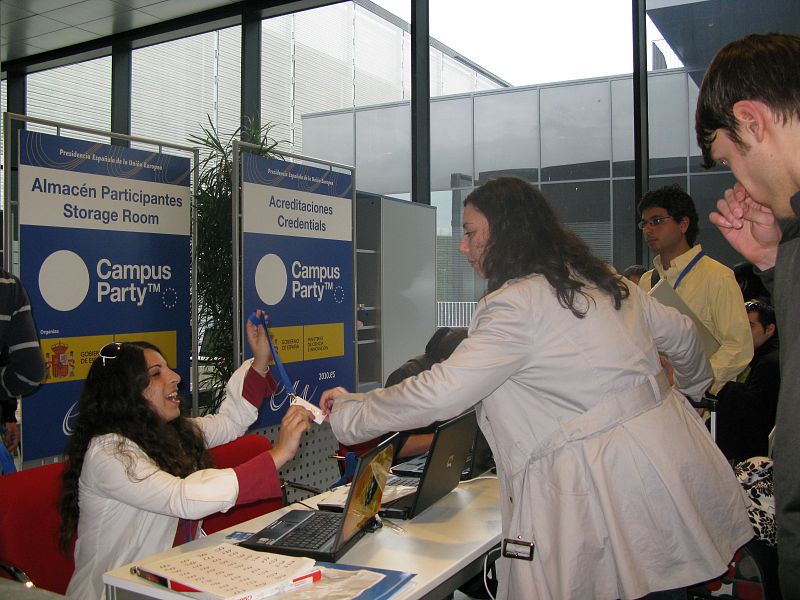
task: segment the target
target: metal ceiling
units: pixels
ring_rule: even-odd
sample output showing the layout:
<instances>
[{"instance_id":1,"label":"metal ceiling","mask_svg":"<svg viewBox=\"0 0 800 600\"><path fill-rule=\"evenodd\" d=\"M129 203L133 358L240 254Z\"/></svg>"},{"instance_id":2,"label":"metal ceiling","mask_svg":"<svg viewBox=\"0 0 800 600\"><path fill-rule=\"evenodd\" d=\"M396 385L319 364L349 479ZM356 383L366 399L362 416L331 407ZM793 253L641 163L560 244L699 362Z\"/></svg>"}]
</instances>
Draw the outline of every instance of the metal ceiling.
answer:
<instances>
[{"instance_id":1,"label":"metal ceiling","mask_svg":"<svg viewBox=\"0 0 800 600\"><path fill-rule=\"evenodd\" d=\"M136 40L134 47L165 40L164 36L174 36L176 31L194 27L201 29L203 24L213 23L226 26L236 24L243 11L252 11L264 16L300 10L331 3L336 0L247 0L0 0L0 60L3 72L10 68L28 72L28 65L34 65L33 70L54 66L67 54L83 53L88 55L92 53L107 54L113 42L127 39Z\"/></svg>"}]
</instances>

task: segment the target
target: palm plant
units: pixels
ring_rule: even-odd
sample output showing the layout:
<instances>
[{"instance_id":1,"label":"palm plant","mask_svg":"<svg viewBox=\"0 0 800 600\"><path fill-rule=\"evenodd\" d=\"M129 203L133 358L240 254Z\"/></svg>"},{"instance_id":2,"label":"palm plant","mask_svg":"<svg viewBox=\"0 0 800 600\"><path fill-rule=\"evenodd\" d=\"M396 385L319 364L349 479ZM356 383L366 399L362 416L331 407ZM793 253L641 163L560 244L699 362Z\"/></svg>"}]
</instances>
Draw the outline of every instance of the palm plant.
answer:
<instances>
[{"instance_id":1,"label":"palm plant","mask_svg":"<svg viewBox=\"0 0 800 600\"><path fill-rule=\"evenodd\" d=\"M232 193L234 180L232 171L233 141L239 137L258 147L246 151L263 156L272 154L280 156L275 150L279 142L268 136L274 124L270 123L260 126L250 118L230 136L222 137L209 116L207 126L201 125L201 134L188 137L189 143L199 146L201 156L198 166L198 190L194 200L197 219L197 263L198 325L203 337L202 349L206 359L198 384L201 392L210 392L210 396L201 406L202 412L216 412L224 396L224 387L233 372L234 363L232 301L232 271L234 263L232 255Z\"/></svg>"}]
</instances>

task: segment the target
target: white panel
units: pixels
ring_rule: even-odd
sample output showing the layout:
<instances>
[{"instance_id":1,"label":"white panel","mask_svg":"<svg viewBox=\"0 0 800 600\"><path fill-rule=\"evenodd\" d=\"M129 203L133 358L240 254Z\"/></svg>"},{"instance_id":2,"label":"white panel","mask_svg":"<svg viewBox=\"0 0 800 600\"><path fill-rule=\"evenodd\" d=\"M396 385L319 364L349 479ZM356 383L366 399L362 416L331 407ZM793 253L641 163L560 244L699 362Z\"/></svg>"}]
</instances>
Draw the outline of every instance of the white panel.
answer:
<instances>
[{"instance_id":1,"label":"white panel","mask_svg":"<svg viewBox=\"0 0 800 600\"><path fill-rule=\"evenodd\" d=\"M292 88L292 31L293 15L287 15L262 21L261 117L263 123L273 124L270 135L277 140L291 141L292 108L291 104Z\"/></svg>"},{"instance_id":2,"label":"white panel","mask_svg":"<svg viewBox=\"0 0 800 600\"><path fill-rule=\"evenodd\" d=\"M357 185L360 190L376 193L391 194L411 192L410 106L405 104L378 109L360 110L356 112L356 153Z\"/></svg>"},{"instance_id":3,"label":"white panel","mask_svg":"<svg viewBox=\"0 0 800 600\"><path fill-rule=\"evenodd\" d=\"M474 70L448 56L442 56L442 95L448 95L472 92L476 90L476 74Z\"/></svg>"},{"instance_id":4,"label":"white panel","mask_svg":"<svg viewBox=\"0 0 800 600\"><path fill-rule=\"evenodd\" d=\"M243 186L242 208L243 232L286 236L348 241L352 239L352 203L350 199L306 192L245 182Z\"/></svg>"},{"instance_id":5,"label":"white panel","mask_svg":"<svg viewBox=\"0 0 800 600\"><path fill-rule=\"evenodd\" d=\"M430 105L431 141L431 190L450 189L452 180L459 182L455 186L471 185L473 174L472 139L472 98L439 99L432 100Z\"/></svg>"},{"instance_id":6,"label":"white panel","mask_svg":"<svg viewBox=\"0 0 800 600\"><path fill-rule=\"evenodd\" d=\"M217 101L218 123L219 130L226 139L240 126L241 104L241 27L233 27L219 31L218 46L219 50L218 73L218 92Z\"/></svg>"},{"instance_id":7,"label":"white panel","mask_svg":"<svg viewBox=\"0 0 800 600\"><path fill-rule=\"evenodd\" d=\"M475 163L476 176L482 179L482 173L501 170L533 169L538 170L539 164L539 101L537 89L528 90L524 89L493 94L476 95L474 99Z\"/></svg>"},{"instance_id":8,"label":"white panel","mask_svg":"<svg viewBox=\"0 0 800 600\"><path fill-rule=\"evenodd\" d=\"M54 227L80 228L111 231L128 231L188 235L190 223L189 214L190 207L188 187L61 170L21 165L19 171L20 189L26 190L25 199L20 208L20 223ZM71 195L65 188L72 191L73 201L63 201ZM87 197L81 196L74 190L83 190ZM61 203L63 210L54 210Z\"/></svg>"},{"instance_id":9,"label":"white panel","mask_svg":"<svg viewBox=\"0 0 800 600\"><path fill-rule=\"evenodd\" d=\"M304 151L306 156L346 165L355 165L354 112L349 111L335 114L330 114L314 117L304 117L303 123L304 131Z\"/></svg>"},{"instance_id":10,"label":"white panel","mask_svg":"<svg viewBox=\"0 0 800 600\"><path fill-rule=\"evenodd\" d=\"M294 45L294 122L293 139L295 152L302 153L302 115L353 106L353 3L343 3L295 14Z\"/></svg>"},{"instance_id":11,"label":"white panel","mask_svg":"<svg viewBox=\"0 0 800 600\"><path fill-rule=\"evenodd\" d=\"M381 332L383 348L382 382L408 359L423 352L426 343L436 329L435 262L436 254L435 209L429 206L384 198L381 202L381 264L382 280Z\"/></svg>"},{"instance_id":12,"label":"white panel","mask_svg":"<svg viewBox=\"0 0 800 600\"><path fill-rule=\"evenodd\" d=\"M354 34L355 54L355 105L360 106L401 100L403 95L403 31L360 6L355 6L355 30Z\"/></svg>"},{"instance_id":13,"label":"white panel","mask_svg":"<svg viewBox=\"0 0 800 600\"><path fill-rule=\"evenodd\" d=\"M648 92L649 150L651 159L686 156L688 148L688 125L686 116L688 112L688 103L686 83L687 75L683 72L660 75L648 75Z\"/></svg>"},{"instance_id":14,"label":"white panel","mask_svg":"<svg viewBox=\"0 0 800 600\"><path fill-rule=\"evenodd\" d=\"M547 167L610 160L611 135L609 118L610 112L610 95L608 81L603 82L542 88L540 92L542 167Z\"/></svg>"},{"instance_id":15,"label":"white panel","mask_svg":"<svg viewBox=\"0 0 800 600\"><path fill-rule=\"evenodd\" d=\"M441 96L443 94L442 77L442 64L443 56L441 51L434 48L430 48L430 96L433 97Z\"/></svg>"},{"instance_id":16,"label":"white panel","mask_svg":"<svg viewBox=\"0 0 800 600\"><path fill-rule=\"evenodd\" d=\"M132 52L132 99L131 134L178 144L186 144L190 134L199 134L201 125L208 127L209 116L215 126L219 125L216 101L217 88L215 76L217 33L212 32L136 50Z\"/></svg>"},{"instance_id":17,"label":"white panel","mask_svg":"<svg viewBox=\"0 0 800 600\"><path fill-rule=\"evenodd\" d=\"M631 78L611 80L612 114L612 152L613 162L634 161L633 101L633 84Z\"/></svg>"}]
</instances>

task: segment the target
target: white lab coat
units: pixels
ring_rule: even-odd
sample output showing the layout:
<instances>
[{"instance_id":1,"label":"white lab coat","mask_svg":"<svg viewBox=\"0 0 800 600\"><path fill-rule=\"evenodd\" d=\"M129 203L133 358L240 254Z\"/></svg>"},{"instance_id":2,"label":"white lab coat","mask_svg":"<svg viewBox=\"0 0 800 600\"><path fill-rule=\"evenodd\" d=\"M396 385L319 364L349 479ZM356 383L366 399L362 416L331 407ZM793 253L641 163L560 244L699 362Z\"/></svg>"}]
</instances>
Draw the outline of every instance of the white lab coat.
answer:
<instances>
[{"instance_id":1,"label":"white lab coat","mask_svg":"<svg viewBox=\"0 0 800 600\"><path fill-rule=\"evenodd\" d=\"M581 320L559 305L554 289L539 275L513 280L478 302L468 337L448 360L419 375L390 388L340 397L334 404L331 421L336 438L349 445L389 431L407 429L450 418L476 404L480 425L494 453L500 482L503 536L535 542L534 560L503 559L500 566L499 598L531 598L544 600L640 598L650 592L689 585L721 575L736 549L753 537L744 496L728 464L683 396L665 382L657 352L665 353L674 367L676 387L691 397L700 397L713 378L691 320L647 297L634 285L619 311L608 296L590 289L589 313Z\"/></svg>"}]
</instances>

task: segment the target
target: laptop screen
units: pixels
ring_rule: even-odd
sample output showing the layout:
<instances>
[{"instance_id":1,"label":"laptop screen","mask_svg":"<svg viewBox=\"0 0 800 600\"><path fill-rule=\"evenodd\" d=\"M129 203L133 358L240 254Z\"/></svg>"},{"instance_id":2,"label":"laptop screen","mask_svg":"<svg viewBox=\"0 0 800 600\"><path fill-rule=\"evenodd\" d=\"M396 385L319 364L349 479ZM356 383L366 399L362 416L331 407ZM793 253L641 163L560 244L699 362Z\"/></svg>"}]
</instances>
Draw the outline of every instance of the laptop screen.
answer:
<instances>
[{"instance_id":1,"label":"laptop screen","mask_svg":"<svg viewBox=\"0 0 800 600\"><path fill-rule=\"evenodd\" d=\"M393 455L393 444L388 440L361 458L361 463L352 483L347 504L339 540L336 547L346 542L351 538L371 519L377 514L380 508L382 493L388 477Z\"/></svg>"}]
</instances>

